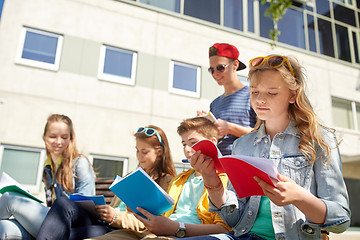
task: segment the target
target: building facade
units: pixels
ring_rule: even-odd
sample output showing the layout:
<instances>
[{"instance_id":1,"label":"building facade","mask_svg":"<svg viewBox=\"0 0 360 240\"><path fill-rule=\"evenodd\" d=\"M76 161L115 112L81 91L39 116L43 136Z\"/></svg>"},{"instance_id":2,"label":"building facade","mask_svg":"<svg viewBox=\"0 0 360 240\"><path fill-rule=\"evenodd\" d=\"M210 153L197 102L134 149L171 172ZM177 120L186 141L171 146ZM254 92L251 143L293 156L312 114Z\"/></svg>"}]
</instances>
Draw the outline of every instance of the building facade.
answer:
<instances>
[{"instance_id":1,"label":"building facade","mask_svg":"<svg viewBox=\"0 0 360 240\"><path fill-rule=\"evenodd\" d=\"M171 0L166 1L144 0L1 0L0 31L0 172L5 171L36 193L41 192L41 171L45 156L42 134L47 116L53 113L63 113L73 119L79 150L90 158L101 177L110 177L116 174L123 175L137 167L134 133L139 126L154 124L164 129L168 136L173 157L180 170L183 156L181 141L175 130L182 120L196 115L196 110L208 110L210 102L223 92L208 72L208 48L216 42L226 42L236 45L240 52L240 60L247 64L249 59L274 53L295 56L306 69L308 81L308 94L315 110L324 124L336 129L339 139L345 177L353 203L360 197L355 193L360 186L360 55L360 1L348 0L296 0L278 25L281 34L277 46L272 48L268 33L273 27L272 20L263 14L268 5L263 5L257 0ZM239 72L239 80L246 81L247 69ZM352 226L360 226L359 214L355 214ZM355 205L351 207L354 213L360 212Z\"/></svg>"}]
</instances>

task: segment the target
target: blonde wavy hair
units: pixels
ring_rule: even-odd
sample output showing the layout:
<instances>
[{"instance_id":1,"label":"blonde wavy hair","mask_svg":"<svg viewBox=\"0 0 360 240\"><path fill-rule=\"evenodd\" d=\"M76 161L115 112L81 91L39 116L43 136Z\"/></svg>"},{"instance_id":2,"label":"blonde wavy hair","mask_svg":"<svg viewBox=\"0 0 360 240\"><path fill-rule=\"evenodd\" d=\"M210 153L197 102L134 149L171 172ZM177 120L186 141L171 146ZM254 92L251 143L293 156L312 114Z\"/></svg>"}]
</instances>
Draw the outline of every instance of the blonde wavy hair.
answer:
<instances>
[{"instance_id":1,"label":"blonde wavy hair","mask_svg":"<svg viewBox=\"0 0 360 240\"><path fill-rule=\"evenodd\" d=\"M290 63L294 73L294 77L285 62L281 67L274 68L265 63L258 67L250 67L248 76L248 80L251 81L251 79L262 71L270 70L279 72L288 86L290 90L295 90L297 93L296 98L294 103L289 105L289 114L296 123L296 127L299 132L300 136L299 150L303 153L307 160L313 163L316 159L316 143L323 151L323 155L327 157L327 162L329 162L329 154L331 149L325 140L321 128L324 128L334 132L334 130L323 126L319 121L307 96L306 97L305 88L306 86L304 69L295 58L284 56L281 57L287 58ZM253 130L257 130L264 121L259 119L258 120Z\"/></svg>"}]
</instances>

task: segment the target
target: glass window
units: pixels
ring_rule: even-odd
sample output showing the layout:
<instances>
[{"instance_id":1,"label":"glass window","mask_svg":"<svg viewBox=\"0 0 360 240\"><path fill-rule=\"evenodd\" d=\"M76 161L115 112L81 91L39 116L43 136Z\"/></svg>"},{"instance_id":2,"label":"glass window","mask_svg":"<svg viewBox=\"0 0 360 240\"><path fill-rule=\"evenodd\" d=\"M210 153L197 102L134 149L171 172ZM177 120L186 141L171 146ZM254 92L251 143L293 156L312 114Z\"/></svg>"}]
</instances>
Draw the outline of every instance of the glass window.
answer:
<instances>
[{"instance_id":1,"label":"glass window","mask_svg":"<svg viewBox=\"0 0 360 240\"><path fill-rule=\"evenodd\" d=\"M2 12L4 1L5 0L0 0L0 20L1 18Z\"/></svg>"},{"instance_id":2,"label":"glass window","mask_svg":"<svg viewBox=\"0 0 360 240\"><path fill-rule=\"evenodd\" d=\"M173 12L177 12L180 13L180 0L165 0L167 1L161 0L140 0L140 2L157 7L168 10Z\"/></svg>"},{"instance_id":3,"label":"glass window","mask_svg":"<svg viewBox=\"0 0 360 240\"><path fill-rule=\"evenodd\" d=\"M96 155L90 155L89 157L93 164L93 167L97 178L109 178L113 179L116 175L122 176L126 175L128 166L128 159L126 158L108 156Z\"/></svg>"},{"instance_id":4,"label":"glass window","mask_svg":"<svg viewBox=\"0 0 360 240\"><path fill-rule=\"evenodd\" d=\"M359 54L358 45L359 41L358 43L358 38L356 32L352 32L352 34L354 49L355 61L356 63L360 63Z\"/></svg>"},{"instance_id":5,"label":"glass window","mask_svg":"<svg viewBox=\"0 0 360 240\"><path fill-rule=\"evenodd\" d=\"M0 173L5 172L14 179L25 187L32 192L38 192L40 188L40 185L42 177L43 164L46 157L46 153L44 149L33 148L17 146L9 145L0 145Z\"/></svg>"},{"instance_id":6,"label":"glass window","mask_svg":"<svg viewBox=\"0 0 360 240\"><path fill-rule=\"evenodd\" d=\"M336 24L335 26L336 30L336 35L337 45L338 55L339 59L351 62L351 57L349 39L348 30L347 28Z\"/></svg>"},{"instance_id":7,"label":"glass window","mask_svg":"<svg viewBox=\"0 0 360 240\"><path fill-rule=\"evenodd\" d=\"M356 0L357 4L357 8L360 9L360 0Z\"/></svg>"},{"instance_id":8,"label":"glass window","mask_svg":"<svg viewBox=\"0 0 360 240\"><path fill-rule=\"evenodd\" d=\"M268 2L264 4L260 4L259 9L260 7L260 36L267 38L270 38L269 34L270 32L273 28L274 27L272 19L269 17L265 16L265 12L268 7L269 7L269 3Z\"/></svg>"},{"instance_id":9,"label":"glass window","mask_svg":"<svg viewBox=\"0 0 360 240\"><path fill-rule=\"evenodd\" d=\"M356 103L356 117L357 125L357 129L360 129L360 103Z\"/></svg>"},{"instance_id":10,"label":"glass window","mask_svg":"<svg viewBox=\"0 0 360 240\"><path fill-rule=\"evenodd\" d=\"M218 24L220 24L220 0L184 0L184 14L190 16L201 19Z\"/></svg>"},{"instance_id":11,"label":"glass window","mask_svg":"<svg viewBox=\"0 0 360 240\"><path fill-rule=\"evenodd\" d=\"M135 84L136 66L137 57L137 53L130 51L118 48L103 45L101 48L99 64L98 77L99 79L126 84L133 85Z\"/></svg>"},{"instance_id":12,"label":"glass window","mask_svg":"<svg viewBox=\"0 0 360 240\"><path fill-rule=\"evenodd\" d=\"M252 0L248 0L248 30L249 32L253 32L253 33L255 32L254 21L254 1Z\"/></svg>"},{"instance_id":13,"label":"glass window","mask_svg":"<svg viewBox=\"0 0 360 240\"><path fill-rule=\"evenodd\" d=\"M315 52L316 52L316 37L315 32L314 17L311 15L307 15L307 19L308 29L307 27L308 32L309 50Z\"/></svg>"},{"instance_id":14,"label":"glass window","mask_svg":"<svg viewBox=\"0 0 360 240\"><path fill-rule=\"evenodd\" d=\"M332 109L333 123L335 126L344 128L349 129L354 129L354 124L352 112L351 102L337 98L333 98L332 101Z\"/></svg>"},{"instance_id":15,"label":"glass window","mask_svg":"<svg viewBox=\"0 0 360 240\"><path fill-rule=\"evenodd\" d=\"M356 26L355 17L355 12L352 10L348 8L335 3L333 3L333 7L334 15L335 20L337 20L350 25L355 26Z\"/></svg>"},{"instance_id":16,"label":"glass window","mask_svg":"<svg viewBox=\"0 0 360 240\"><path fill-rule=\"evenodd\" d=\"M195 97L200 97L200 67L188 64L172 61L170 63L170 80L169 91L175 93Z\"/></svg>"},{"instance_id":17,"label":"glass window","mask_svg":"<svg viewBox=\"0 0 360 240\"><path fill-rule=\"evenodd\" d=\"M305 42L304 25L303 12L299 11L289 8L286 12L282 19L279 20L278 25L278 30L282 33L278 37L279 41L294 46L305 49Z\"/></svg>"},{"instance_id":18,"label":"glass window","mask_svg":"<svg viewBox=\"0 0 360 240\"><path fill-rule=\"evenodd\" d=\"M228 27L242 31L243 31L243 13L242 0L224 0L224 25Z\"/></svg>"},{"instance_id":19,"label":"glass window","mask_svg":"<svg viewBox=\"0 0 360 240\"><path fill-rule=\"evenodd\" d=\"M322 15L325 16L330 17L330 8L329 1L327 0L316 0L316 5L317 13Z\"/></svg>"},{"instance_id":20,"label":"glass window","mask_svg":"<svg viewBox=\"0 0 360 240\"><path fill-rule=\"evenodd\" d=\"M23 28L21 32L17 54L16 58L16 62L22 64L53 70L58 70L60 59L63 37L60 35L38 30L27 28Z\"/></svg>"},{"instance_id":21,"label":"glass window","mask_svg":"<svg viewBox=\"0 0 360 240\"><path fill-rule=\"evenodd\" d=\"M333 37L332 34L331 24L330 22L319 18L318 21L319 39L320 49L320 53L329 56L334 57Z\"/></svg>"}]
</instances>

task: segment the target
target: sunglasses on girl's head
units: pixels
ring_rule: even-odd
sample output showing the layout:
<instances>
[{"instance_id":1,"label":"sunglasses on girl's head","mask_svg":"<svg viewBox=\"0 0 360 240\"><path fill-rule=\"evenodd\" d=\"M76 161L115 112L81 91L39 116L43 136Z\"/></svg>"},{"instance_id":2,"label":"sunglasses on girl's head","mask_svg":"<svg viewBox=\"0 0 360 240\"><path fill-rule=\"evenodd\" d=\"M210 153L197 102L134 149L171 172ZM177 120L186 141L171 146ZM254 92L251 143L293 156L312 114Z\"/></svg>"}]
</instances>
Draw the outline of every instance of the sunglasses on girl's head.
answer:
<instances>
[{"instance_id":1,"label":"sunglasses on girl's head","mask_svg":"<svg viewBox=\"0 0 360 240\"><path fill-rule=\"evenodd\" d=\"M231 62L225 65L218 65L216 66L216 70L222 73L223 72L225 71L226 67L227 67L233 62ZM215 69L213 67L209 67L208 69L209 73L213 75L215 73Z\"/></svg>"},{"instance_id":2,"label":"sunglasses on girl's head","mask_svg":"<svg viewBox=\"0 0 360 240\"><path fill-rule=\"evenodd\" d=\"M265 63L270 67L274 68L278 68L285 64L286 62L287 66L287 67L293 76L295 77L295 75L292 67L288 59L289 58L287 58L283 56L273 55L274 56L261 57L257 57L253 59L252 58L249 62L250 67L255 67L253 68L259 67Z\"/></svg>"},{"instance_id":3,"label":"sunglasses on girl's head","mask_svg":"<svg viewBox=\"0 0 360 240\"><path fill-rule=\"evenodd\" d=\"M144 132L148 137L149 135L149 137L154 135L155 133L161 145L163 146L162 138L161 137L159 133L154 129L153 128L139 127L137 131L137 133L141 133Z\"/></svg>"}]
</instances>

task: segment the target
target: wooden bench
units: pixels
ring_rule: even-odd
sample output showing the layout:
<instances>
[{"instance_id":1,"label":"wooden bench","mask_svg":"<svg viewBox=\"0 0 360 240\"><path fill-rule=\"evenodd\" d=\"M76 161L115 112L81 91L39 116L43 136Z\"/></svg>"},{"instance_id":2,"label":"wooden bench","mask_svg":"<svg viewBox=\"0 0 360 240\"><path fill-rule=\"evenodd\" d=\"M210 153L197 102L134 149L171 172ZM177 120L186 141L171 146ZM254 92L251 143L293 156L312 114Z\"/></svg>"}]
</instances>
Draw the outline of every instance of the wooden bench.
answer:
<instances>
[{"instance_id":1,"label":"wooden bench","mask_svg":"<svg viewBox=\"0 0 360 240\"><path fill-rule=\"evenodd\" d=\"M109 188L113 181L113 179L105 178L97 178L95 181L96 196L97 195L104 195L106 204L110 204L112 199L114 196L114 194Z\"/></svg>"}]
</instances>

